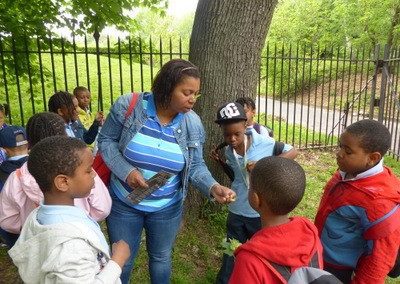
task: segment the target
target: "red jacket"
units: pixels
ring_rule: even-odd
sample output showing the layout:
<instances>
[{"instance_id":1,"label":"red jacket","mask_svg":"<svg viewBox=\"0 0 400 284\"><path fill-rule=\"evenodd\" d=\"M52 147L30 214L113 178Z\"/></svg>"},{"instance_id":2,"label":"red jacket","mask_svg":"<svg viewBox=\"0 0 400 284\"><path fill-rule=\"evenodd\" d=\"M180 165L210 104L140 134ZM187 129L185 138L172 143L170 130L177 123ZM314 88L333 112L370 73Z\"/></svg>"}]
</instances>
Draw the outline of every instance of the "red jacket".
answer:
<instances>
[{"instance_id":1,"label":"red jacket","mask_svg":"<svg viewBox=\"0 0 400 284\"><path fill-rule=\"evenodd\" d=\"M255 283L286 283L275 270L266 265L262 259L282 265L291 267L292 272L296 269L303 266L308 266L313 255L317 252L320 266L322 269L322 246L319 239L317 230L313 224L307 219L300 217L293 217L290 222L277 226L264 228L258 232L248 241L239 247L235 252L235 266L229 282L230 284Z\"/></svg>"},{"instance_id":2,"label":"red jacket","mask_svg":"<svg viewBox=\"0 0 400 284\"><path fill-rule=\"evenodd\" d=\"M383 283L387 274L393 266L400 243L400 209L396 210L396 206L400 203L400 181L389 168L385 167L383 172L372 176L356 180L343 180L339 172L335 173L325 188L315 220L322 241L325 248L324 258L326 266L332 266L338 268L350 268L337 263L331 263L326 259L346 259L339 250L326 249L331 244L327 242L335 242L335 239L330 239L328 234L322 232L334 232L339 235L342 232L335 232L335 224L346 223L353 223L359 231L359 235L353 237L366 240L372 244L369 252L361 255L355 265L355 276L352 283ZM359 215L358 224L354 217L343 214L343 209L350 206L353 208L361 208L364 213ZM347 253L355 247L351 247L345 248ZM333 219L327 219L331 214L335 216ZM380 219L383 221L373 222ZM328 255L329 250L332 255ZM348 234L347 231L342 234Z\"/></svg>"}]
</instances>

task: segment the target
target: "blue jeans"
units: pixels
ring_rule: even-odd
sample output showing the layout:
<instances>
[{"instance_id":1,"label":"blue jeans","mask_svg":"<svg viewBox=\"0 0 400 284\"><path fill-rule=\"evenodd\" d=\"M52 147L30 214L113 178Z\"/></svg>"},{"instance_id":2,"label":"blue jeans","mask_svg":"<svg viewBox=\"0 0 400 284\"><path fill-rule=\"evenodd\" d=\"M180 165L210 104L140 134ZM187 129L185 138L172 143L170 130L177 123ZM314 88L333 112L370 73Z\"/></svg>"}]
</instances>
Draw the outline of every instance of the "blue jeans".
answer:
<instances>
[{"instance_id":1,"label":"blue jeans","mask_svg":"<svg viewBox=\"0 0 400 284\"><path fill-rule=\"evenodd\" d=\"M15 244L19 236L19 234L14 234L6 231L1 228L0 229L0 237L2 238L9 249Z\"/></svg>"},{"instance_id":2,"label":"blue jeans","mask_svg":"<svg viewBox=\"0 0 400 284\"><path fill-rule=\"evenodd\" d=\"M174 242L179 229L182 217L183 200L179 201L167 207L155 212L146 212L138 210L128 206L118 199L113 192L110 192L112 197L112 209L110 214L107 219L107 223L110 241L112 243L123 240L129 244L131 251L130 257L122 270L121 278L122 284L128 284L133 266L134 260L137 255L141 239L141 234L144 227L146 234L146 246L149 258L149 268L151 283L161 284L170 282L171 268L171 253Z\"/></svg>"},{"instance_id":3,"label":"blue jeans","mask_svg":"<svg viewBox=\"0 0 400 284\"><path fill-rule=\"evenodd\" d=\"M227 220L227 239L237 239L240 243L244 243L253 236L253 234L261 229L261 217L252 218L239 215L229 212ZM233 270L234 264L234 257L224 254L221 268L217 276L216 283L221 284L229 283L228 282Z\"/></svg>"}]
</instances>

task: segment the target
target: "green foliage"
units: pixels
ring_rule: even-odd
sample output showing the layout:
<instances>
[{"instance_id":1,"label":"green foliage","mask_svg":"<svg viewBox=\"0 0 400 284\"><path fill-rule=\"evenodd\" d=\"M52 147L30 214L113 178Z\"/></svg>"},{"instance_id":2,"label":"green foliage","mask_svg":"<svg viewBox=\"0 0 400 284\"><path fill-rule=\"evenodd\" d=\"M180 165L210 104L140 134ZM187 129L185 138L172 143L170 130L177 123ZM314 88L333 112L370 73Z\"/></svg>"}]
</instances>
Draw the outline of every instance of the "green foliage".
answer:
<instances>
[{"instance_id":1,"label":"green foliage","mask_svg":"<svg viewBox=\"0 0 400 284\"><path fill-rule=\"evenodd\" d=\"M189 41L194 19L194 14L188 14L181 18L177 18L167 15L161 16L157 13L148 9L141 9L139 13L135 17L134 21L136 22L135 29L130 29L129 31L131 35L139 37L139 36L148 41L151 37L154 42L157 50L161 50L161 46L158 45L160 39L163 43L162 49L165 52L169 50L169 44L170 40L173 42L179 42L184 50L189 50Z\"/></svg>"},{"instance_id":2,"label":"green foliage","mask_svg":"<svg viewBox=\"0 0 400 284\"><path fill-rule=\"evenodd\" d=\"M17 69L11 68L7 65L2 66L0 57L0 93L1 103L10 103L12 123L26 123L27 118L32 115L33 111L37 112L44 110L48 99L56 90L67 90L71 92L78 85L89 86L92 93L92 106L93 110L98 110L98 96L99 90L97 66L97 57L93 46L87 46L88 55L85 54L85 46L77 45L76 64L72 45L64 42L64 48L52 45L53 54L50 53L50 44L47 40L45 45L40 45L40 57L36 44L30 51L29 55L25 55L20 64L30 65L30 80L27 73L20 72L23 66L17 65ZM110 51L106 46L101 48L100 62L102 83L103 109L107 111L111 104L119 95L130 92L133 84L133 91L150 91L152 76L154 77L161 65L160 61L167 62L171 57L176 58L179 53L178 44L173 42L173 54L160 55L156 53L150 54L146 52L140 56L138 46L135 46L133 39L131 51L126 41L119 42L110 38ZM4 75L2 67L6 70L7 90L4 85ZM26 118L22 122L21 113ZM143 65L137 63L141 58ZM146 46L146 42L142 41L142 46ZM20 76L14 76L16 70ZM6 94L6 89L8 94L8 102ZM18 88L17 79L19 84Z\"/></svg>"},{"instance_id":3,"label":"green foliage","mask_svg":"<svg viewBox=\"0 0 400 284\"><path fill-rule=\"evenodd\" d=\"M357 60L369 60L373 55L371 50L363 48L358 49L338 47L338 48L317 47L294 44L267 44L263 52L260 71L261 79L259 83L259 90L261 94L278 97L291 97L309 91L323 82L327 83L332 80L343 77L348 74L361 74L371 73L375 66L371 64L367 67L364 62L357 62ZM360 65L364 68L360 71Z\"/></svg>"},{"instance_id":4,"label":"green foliage","mask_svg":"<svg viewBox=\"0 0 400 284\"><path fill-rule=\"evenodd\" d=\"M389 36L394 36L393 45L400 44L400 23L398 18L396 21L396 12L400 7L400 2L396 0L288 0L281 0L278 5L271 24L267 41L274 42L297 43L309 45L336 46L360 46L367 45L371 47L378 43L386 43ZM394 24L394 30L390 29L392 24Z\"/></svg>"},{"instance_id":5,"label":"green foliage","mask_svg":"<svg viewBox=\"0 0 400 284\"><path fill-rule=\"evenodd\" d=\"M242 244L238 240L234 239L223 239L221 243L221 246L224 248L223 253L224 253L230 256L233 256L234 251Z\"/></svg>"},{"instance_id":6,"label":"green foliage","mask_svg":"<svg viewBox=\"0 0 400 284\"><path fill-rule=\"evenodd\" d=\"M36 44L36 39L43 48L47 48L48 41L45 39L54 34L53 31L57 28L67 28L75 35L92 34L100 32L107 26L112 26L120 30L128 30L135 25L135 21L130 18L129 11L134 8L146 7L156 13L163 15L167 6L167 0L128 0L112 1L104 0L98 1L76 0L31 0L28 5L27 2L22 0L6 0L0 2L0 30L2 37L1 48L2 58L0 64L11 70L18 69L20 75L28 75L39 76L38 66L34 64L29 65L26 60L26 51L35 48ZM52 44L56 47L62 47L62 40L55 40ZM36 60L37 54L33 53L28 56ZM2 50L14 50L14 52L2 53Z\"/></svg>"}]
</instances>

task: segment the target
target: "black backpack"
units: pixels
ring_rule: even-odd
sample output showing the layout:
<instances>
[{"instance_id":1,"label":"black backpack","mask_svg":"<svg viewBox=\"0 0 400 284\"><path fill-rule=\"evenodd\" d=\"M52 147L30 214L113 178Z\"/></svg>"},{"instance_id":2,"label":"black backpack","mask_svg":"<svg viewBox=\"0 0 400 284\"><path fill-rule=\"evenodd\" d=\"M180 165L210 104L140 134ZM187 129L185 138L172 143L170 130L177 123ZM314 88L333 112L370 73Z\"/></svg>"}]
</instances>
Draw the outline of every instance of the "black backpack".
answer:
<instances>
[{"instance_id":1,"label":"black backpack","mask_svg":"<svg viewBox=\"0 0 400 284\"><path fill-rule=\"evenodd\" d=\"M226 161L219 160L219 163L225 173L229 178L232 182L234 179L234 173L232 169L229 165L224 162ZM275 144L273 150L273 156L277 156L281 154L282 154L285 144L285 143L279 141L275 141ZM227 142L222 142L217 146L216 151L218 151L227 146ZM260 133L260 125L256 122L253 127L259 135ZM270 137L273 137L273 133L271 129L267 127Z\"/></svg>"}]
</instances>

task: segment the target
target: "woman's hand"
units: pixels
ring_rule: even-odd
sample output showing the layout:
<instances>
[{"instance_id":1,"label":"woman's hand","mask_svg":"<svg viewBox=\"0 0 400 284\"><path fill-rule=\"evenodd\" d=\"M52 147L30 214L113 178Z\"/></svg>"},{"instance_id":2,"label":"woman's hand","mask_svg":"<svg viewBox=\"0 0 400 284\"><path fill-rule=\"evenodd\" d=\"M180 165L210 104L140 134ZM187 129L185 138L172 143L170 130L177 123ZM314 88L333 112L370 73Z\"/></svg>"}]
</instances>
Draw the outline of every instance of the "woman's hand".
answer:
<instances>
[{"instance_id":1,"label":"woman's hand","mask_svg":"<svg viewBox=\"0 0 400 284\"><path fill-rule=\"evenodd\" d=\"M148 188L148 186L145 180L139 170L135 170L131 171L127 178L126 182L127 182L129 186L133 189L140 188Z\"/></svg>"},{"instance_id":2,"label":"woman's hand","mask_svg":"<svg viewBox=\"0 0 400 284\"><path fill-rule=\"evenodd\" d=\"M219 151L218 152L217 147L213 147L213 148L210 153L210 158L213 159L213 160L218 162L221 161L221 156L220 158Z\"/></svg>"},{"instance_id":3,"label":"woman's hand","mask_svg":"<svg viewBox=\"0 0 400 284\"><path fill-rule=\"evenodd\" d=\"M218 203L223 204L228 204L235 201L236 197L236 193L232 190L231 189L226 187L219 184L215 184L211 189L210 193L215 199Z\"/></svg>"}]
</instances>

